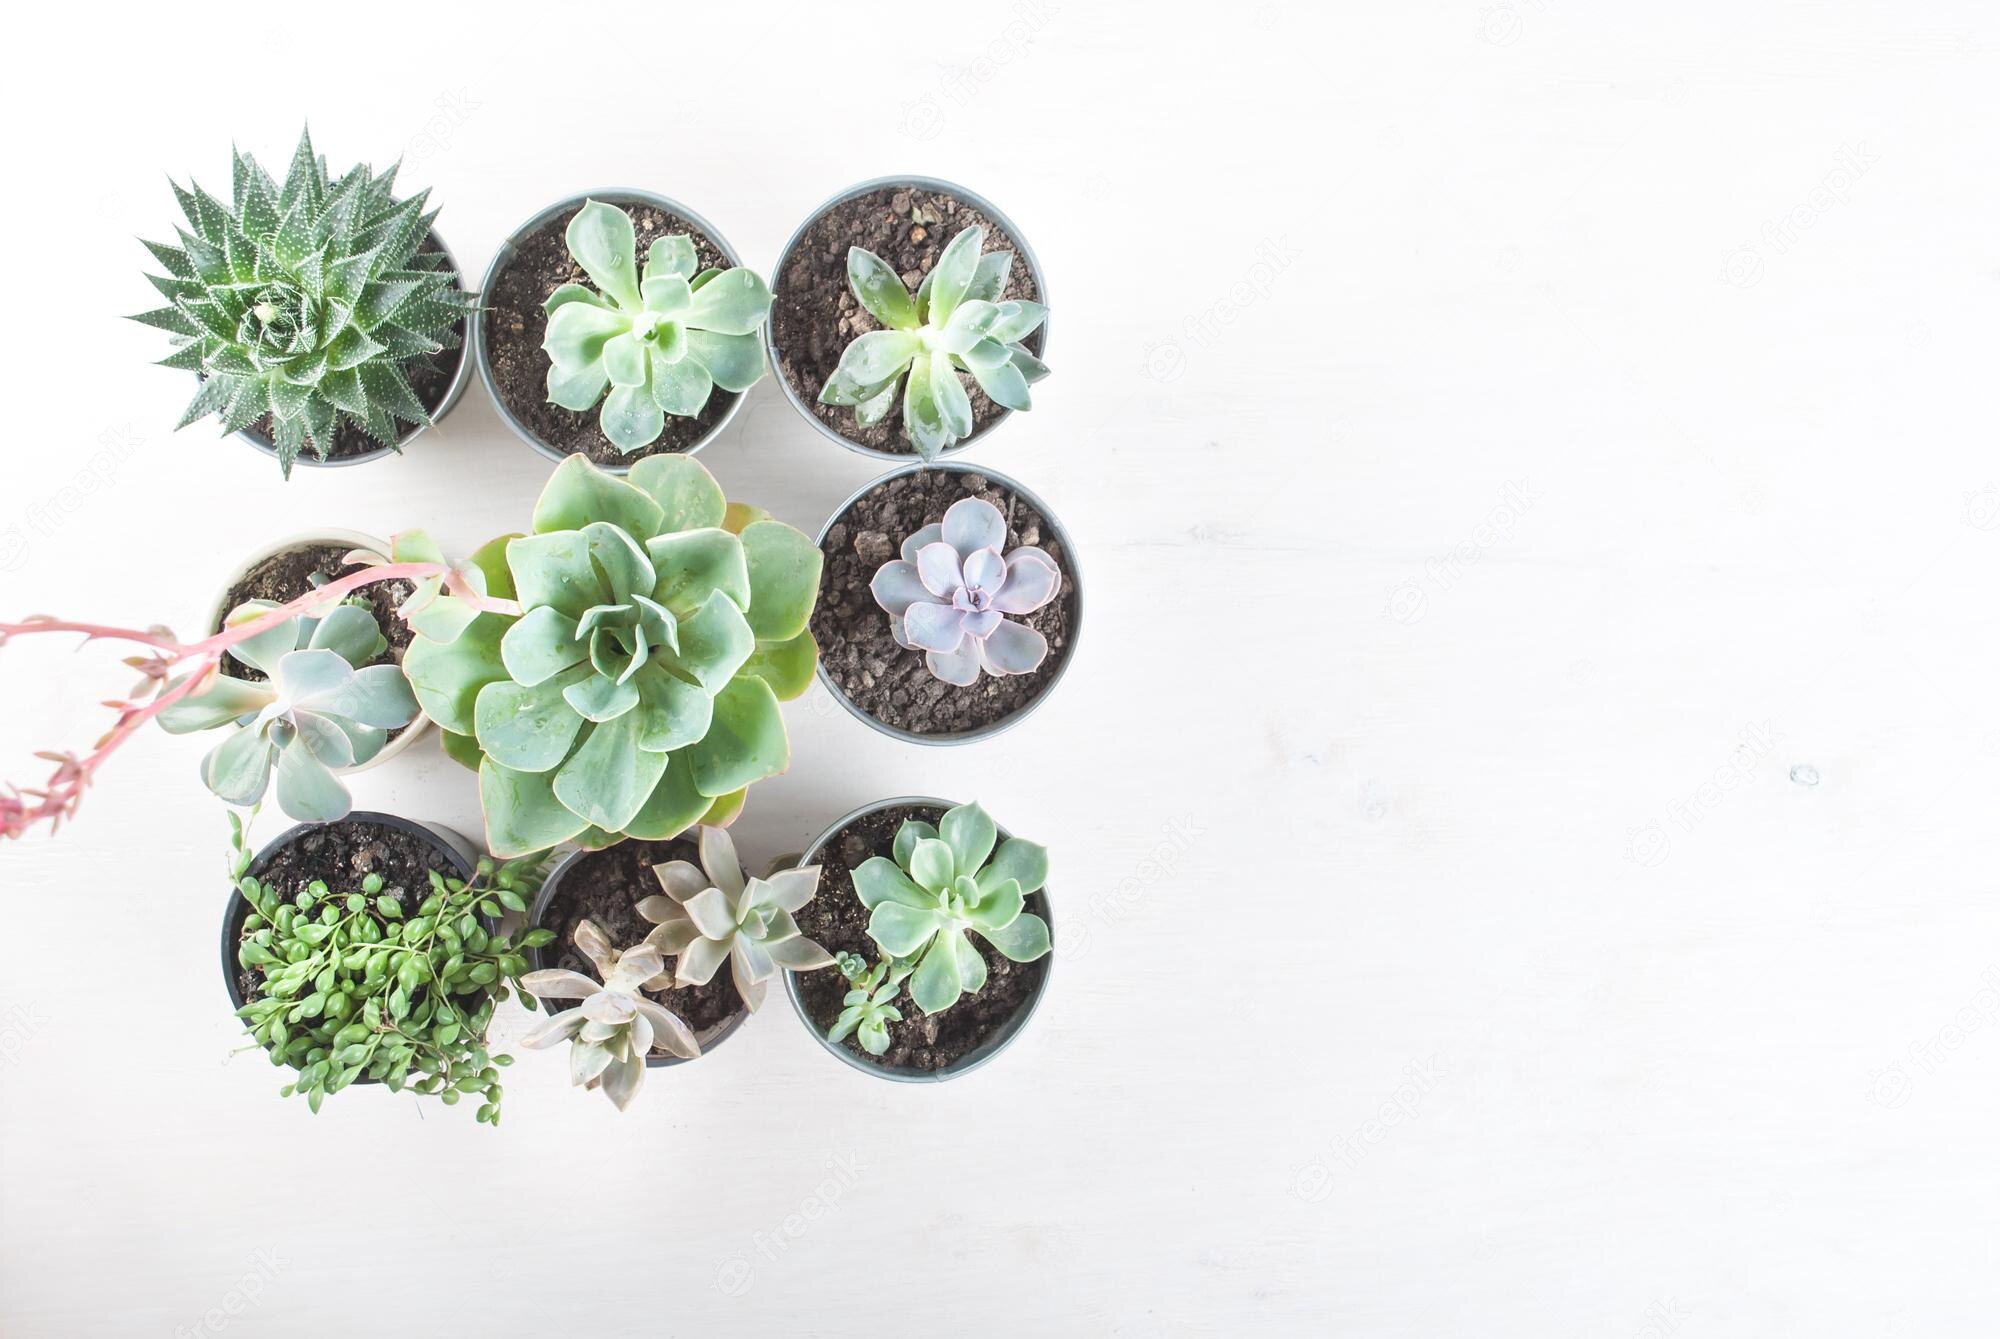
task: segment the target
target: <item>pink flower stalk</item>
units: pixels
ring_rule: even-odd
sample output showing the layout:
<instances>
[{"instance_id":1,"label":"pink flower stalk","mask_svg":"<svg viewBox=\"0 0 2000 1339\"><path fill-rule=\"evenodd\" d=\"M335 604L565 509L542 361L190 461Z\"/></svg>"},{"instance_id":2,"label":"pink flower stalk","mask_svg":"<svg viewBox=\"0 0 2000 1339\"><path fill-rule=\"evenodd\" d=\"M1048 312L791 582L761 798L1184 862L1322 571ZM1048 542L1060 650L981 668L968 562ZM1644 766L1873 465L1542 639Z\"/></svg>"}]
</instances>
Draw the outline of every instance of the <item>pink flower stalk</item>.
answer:
<instances>
[{"instance_id":1,"label":"pink flower stalk","mask_svg":"<svg viewBox=\"0 0 2000 1339\"><path fill-rule=\"evenodd\" d=\"M514 602L488 598L469 583L461 570L445 563L409 562L371 566L321 586L282 606L225 627L223 631L192 643L181 643L163 626L140 630L36 616L17 622L0 622L0 648L18 636L53 633L78 633L86 644L97 640L125 641L147 648L147 653L129 656L123 661L142 676L127 698L106 700L103 705L118 713L116 721L83 758L70 751L40 751L34 756L53 765L52 774L39 787L0 783L0 839L19 838L45 820L53 833L75 813L101 765L145 723L176 702L208 687L228 649L294 617L314 615L368 586L390 580L439 580L449 593L477 611L520 614ZM185 676L169 686L177 671Z\"/></svg>"}]
</instances>

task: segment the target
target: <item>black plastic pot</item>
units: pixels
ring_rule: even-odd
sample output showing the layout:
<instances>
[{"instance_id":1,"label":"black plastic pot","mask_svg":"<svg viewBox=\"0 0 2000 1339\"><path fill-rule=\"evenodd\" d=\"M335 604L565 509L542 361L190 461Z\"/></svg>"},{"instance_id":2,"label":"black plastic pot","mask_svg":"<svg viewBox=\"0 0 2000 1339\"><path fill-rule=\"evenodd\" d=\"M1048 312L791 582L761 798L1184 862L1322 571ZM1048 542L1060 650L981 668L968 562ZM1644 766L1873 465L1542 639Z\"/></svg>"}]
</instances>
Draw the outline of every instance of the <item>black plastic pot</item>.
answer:
<instances>
[{"instance_id":1,"label":"black plastic pot","mask_svg":"<svg viewBox=\"0 0 2000 1339\"><path fill-rule=\"evenodd\" d=\"M819 1045L851 1068L881 1079L906 1083L941 1082L967 1074L991 1061L1020 1035L1046 995L1053 972L1055 925L1046 888L1028 896L1024 910L1040 915L1048 924L1051 936L1051 951L1042 961L1045 965L1035 992L1009 1020L975 1049L941 1070L922 1070L894 1067L858 1056L843 1043L830 1042L807 1012L797 986L798 972L784 972L786 991L797 1016ZM798 866L814 864L826 843L853 822L881 810L911 807L934 807L943 811L955 807L956 802L927 796L903 796L870 803L845 814L820 834L797 861ZM999 840L1006 841L1012 834L996 823ZM831 966L820 971L837 971Z\"/></svg>"},{"instance_id":2,"label":"black plastic pot","mask_svg":"<svg viewBox=\"0 0 2000 1339\"><path fill-rule=\"evenodd\" d=\"M565 877L582 859L600 852L588 850L577 850L564 857L550 872L529 911L528 928L546 928L544 918ZM538 970L568 967L594 979L596 972L586 964L579 968L573 947L552 942L526 952L532 967ZM727 1019L695 1035L703 1056L732 1036L750 1015L746 1005ZM685 1058L653 1050L646 1058L647 1068L661 1068L687 1063ZM552 1014L575 1005L575 1001L538 1001L544 1012Z\"/></svg>"},{"instance_id":3,"label":"black plastic pot","mask_svg":"<svg viewBox=\"0 0 2000 1339\"><path fill-rule=\"evenodd\" d=\"M439 825L422 823L380 812L356 811L336 823L366 823L388 827L427 841L439 857L438 871L463 879L470 879L475 871L479 850L456 831ZM236 981L240 968L237 958L244 923L253 909L238 889L231 887L221 928L220 954L225 984L233 1013L247 1002ZM291 828L261 848L246 873L258 878L274 856L306 833L333 824L300 824ZM365 1077L355 1080L356 1085L379 1082Z\"/></svg>"}]
</instances>

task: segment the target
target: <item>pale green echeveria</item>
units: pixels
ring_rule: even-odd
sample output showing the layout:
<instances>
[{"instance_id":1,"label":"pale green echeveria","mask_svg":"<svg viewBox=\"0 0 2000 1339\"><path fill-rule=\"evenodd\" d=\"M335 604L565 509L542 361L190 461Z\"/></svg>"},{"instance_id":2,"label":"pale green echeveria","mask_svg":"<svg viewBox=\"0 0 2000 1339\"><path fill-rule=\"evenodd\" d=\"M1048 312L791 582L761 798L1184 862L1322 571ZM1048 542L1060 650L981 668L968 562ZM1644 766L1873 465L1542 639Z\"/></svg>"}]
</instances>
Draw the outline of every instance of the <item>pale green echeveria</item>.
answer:
<instances>
[{"instance_id":1,"label":"pale green echeveria","mask_svg":"<svg viewBox=\"0 0 2000 1339\"><path fill-rule=\"evenodd\" d=\"M581 1000L580 1005L558 1012L521 1039L525 1049L540 1049L569 1041L572 1084L603 1092L620 1111L626 1109L643 1084L647 1055L656 1047L685 1060L701 1055L698 1039L683 1020L643 993L644 988L663 989L672 983L662 976L664 962L659 950L645 943L619 952L595 921L580 920L573 937L575 945L590 960L600 979L569 969L541 969L521 976L520 985L539 1000Z\"/></svg>"},{"instance_id":2,"label":"pale green echeveria","mask_svg":"<svg viewBox=\"0 0 2000 1339\"><path fill-rule=\"evenodd\" d=\"M1051 951L1049 928L1042 917L1024 910L1024 899L1045 886L1049 867L1045 847L1013 837L997 846L997 825L979 805L968 803L945 812L937 826L916 819L905 821L893 841L894 860L874 856L851 875L858 898L872 912L867 932L888 958L918 959L909 981L910 996L926 1014L938 1013L985 986L987 970L983 956L967 935L974 932L1013 962L1032 962Z\"/></svg>"},{"instance_id":3,"label":"pale green echeveria","mask_svg":"<svg viewBox=\"0 0 2000 1339\"><path fill-rule=\"evenodd\" d=\"M490 849L498 856L518 856L570 841L596 849L625 837L668 840L698 822L727 823L740 809L747 786L786 769L790 753L778 702L802 695L812 680L818 652L807 626L820 581L821 553L805 534L748 509L729 506L713 477L696 460L672 454L638 460L627 478L614 477L577 455L558 467L536 506L530 534L497 540L472 555L490 599L516 602L519 614L475 611L448 639L420 629L403 662L419 702L444 732L445 751L478 771Z\"/></svg>"},{"instance_id":4,"label":"pale green echeveria","mask_svg":"<svg viewBox=\"0 0 2000 1339\"><path fill-rule=\"evenodd\" d=\"M860 427L881 423L895 406L898 385L902 385L903 430L921 457L928 461L972 433L972 404L959 372L968 372L991 400L1009 409L1030 410L1029 386L1047 376L1047 366L1020 342L1044 323L1048 309L1037 301L1001 301L1014 258L1012 251L981 254L983 229L972 226L954 236L913 297L898 274L876 254L855 246L848 254L849 282L858 300L885 329L862 334L849 344L818 398L821 404L854 406Z\"/></svg>"},{"instance_id":5,"label":"pale green echeveria","mask_svg":"<svg viewBox=\"0 0 2000 1339\"><path fill-rule=\"evenodd\" d=\"M744 267L699 270L694 242L685 235L663 236L652 243L642 272L637 266L635 231L625 210L589 200L565 229L570 254L597 286L563 283L544 303L549 319L543 346L552 361L547 383L549 402L581 412L604 400L599 422L607 438L623 453L637 450L659 439L667 416L694 417L702 411L715 388L741 393L762 377L766 365L759 331L773 300L764 279Z\"/></svg>"},{"instance_id":6,"label":"pale green echeveria","mask_svg":"<svg viewBox=\"0 0 2000 1339\"><path fill-rule=\"evenodd\" d=\"M201 776L210 790L231 805L250 806L262 800L275 774L275 796L281 811L298 822L334 822L351 812L351 796L335 772L371 761L386 744L389 730L409 725L419 709L401 669L394 664L368 665L386 649L386 641L368 608L342 603L318 619L294 617L232 646L230 653L268 678L255 683L218 674L206 688L165 708L156 719L171 734L225 728L229 734L204 760ZM231 611L229 625L256 618L279 606L254 600Z\"/></svg>"},{"instance_id":7,"label":"pale green echeveria","mask_svg":"<svg viewBox=\"0 0 2000 1339\"><path fill-rule=\"evenodd\" d=\"M829 1042L839 1043L852 1034L864 1051L875 1056L883 1055L890 1046L889 1023L902 1021L903 1015L894 1003L914 965L905 959L884 959L871 967L858 954L842 953L836 958L836 965L852 986L842 999L843 1007L828 1035Z\"/></svg>"}]
</instances>

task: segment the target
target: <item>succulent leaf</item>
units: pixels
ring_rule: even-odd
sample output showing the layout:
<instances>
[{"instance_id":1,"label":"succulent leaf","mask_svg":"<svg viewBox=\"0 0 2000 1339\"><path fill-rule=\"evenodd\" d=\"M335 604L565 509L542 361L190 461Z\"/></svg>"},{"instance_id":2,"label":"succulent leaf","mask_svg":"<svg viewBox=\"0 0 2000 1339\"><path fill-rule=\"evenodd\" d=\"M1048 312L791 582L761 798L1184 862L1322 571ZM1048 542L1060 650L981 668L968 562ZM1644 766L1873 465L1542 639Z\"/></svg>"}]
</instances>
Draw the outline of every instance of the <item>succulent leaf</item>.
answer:
<instances>
[{"instance_id":1,"label":"succulent leaf","mask_svg":"<svg viewBox=\"0 0 2000 1339\"><path fill-rule=\"evenodd\" d=\"M1052 950L1046 921L1023 910L1024 898L1047 883L1047 852L1039 845L1012 837L993 851L999 829L977 803L948 809L937 826L910 819L900 827L893 844L894 860L874 856L851 872L857 898L871 910L868 933L887 958L916 962L909 981L911 997L925 1013L939 1013L986 984L986 964L966 933L977 933L1013 962L1033 961ZM842 967L857 986L864 984L851 961ZM857 1029L864 1017L841 1015ZM866 985L871 990L881 983L878 977Z\"/></svg>"},{"instance_id":2,"label":"succulent leaf","mask_svg":"<svg viewBox=\"0 0 2000 1339\"><path fill-rule=\"evenodd\" d=\"M385 747L389 730L410 725L420 708L401 667L366 663L387 647L372 614L363 606L342 604L320 619L295 616L232 647L235 657L267 675L267 682L255 685L217 672L205 686L163 709L155 719L170 733L226 728L231 732L203 761L203 782L226 803L248 806L262 800L275 773L278 807L297 822L326 822L345 817L351 806L349 794L334 772L370 761ZM230 612L224 626L260 617L278 606L254 600Z\"/></svg>"},{"instance_id":3,"label":"succulent leaf","mask_svg":"<svg viewBox=\"0 0 2000 1339\"><path fill-rule=\"evenodd\" d=\"M647 898L638 904L639 913L657 926L646 941L662 952L677 955L676 978L682 985L708 982L722 962L728 961L740 997L753 1012L763 997L765 984L780 967L805 971L834 964L833 956L800 935L791 914L811 900L821 873L817 866L782 871L767 879L745 878L729 835L720 827L704 826L699 831L700 868L682 860L654 867L665 895Z\"/></svg>"},{"instance_id":4,"label":"succulent leaf","mask_svg":"<svg viewBox=\"0 0 2000 1339\"><path fill-rule=\"evenodd\" d=\"M636 234L629 215L615 206L589 200L570 221L565 236L572 256L598 287L598 293L572 282L560 285L543 304L550 315L543 346L551 361L547 382L549 402L580 413L601 402L599 426L620 452L635 452L660 438L667 416L691 418L701 414L717 385L729 392L744 392L764 374L764 358L757 334L772 304L768 286L753 272L740 268L705 272L690 283L697 262L693 241L685 236L660 237L650 246L642 278L636 264Z\"/></svg>"},{"instance_id":5,"label":"succulent leaf","mask_svg":"<svg viewBox=\"0 0 2000 1339\"><path fill-rule=\"evenodd\" d=\"M647 941L621 951L614 948L596 923L586 918L577 925L572 939L600 975L601 982L573 969L548 969L525 973L518 982L525 992L541 1000L582 1000L576 1008L558 1012L522 1042L538 1049L566 1040L571 1043L570 1068L572 1083L588 1090L602 1090L620 1111L627 1108L643 1083L647 1053L656 1048L688 1060L700 1056L699 1040L679 1017L642 993L642 988L660 974L664 962L658 949Z\"/></svg>"},{"instance_id":6,"label":"succulent leaf","mask_svg":"<svg viewBox=\"0 0 2000 1339\"><path fill-rule=\"evenodd\" d=\"M502 581L520 613L478 613L446 642L421 623L404 659L418 700L450 734L452 756L477 763L491 846L508 856L569 840L600 847L625 836L666 840L700 821L725 822L740 808L745 788L788 765L789 748L777 702L802 692L811 679L817 649L806 629L820 576L818 548L796 530L765 518L744 525L741 537L723 527L731 511L712 475L685 456L648 457L621 480L575 455L555 471L535 508L532 534L489 545L474 558L490 587Z\"/></svg>"},{"instance_id":7,"label":"succulent leaf","mask_svg":"<svg viewBox=\"0 0 2000 1339\"><path fill-rule=\"evenodd\" d=\"M893 636L906 649L923 651L931 674L961 688L976 683L982 672L998 676L1033 672L1047 656L1047 641L1041 632L1005 617L1033 613L1054 598L1060 588L1060 570L1039 548L1022 547L1002 555L1007 525L998 509L981 498L964 498L950 506L941 524L924 527L904 540L901 556L882 564L871 580L871 594L889 617Z\"/></svg>"},{"instance_id":8,"label":"succulent leaf","mask_svg":"<svg viewBox=\"0 0 2000 1339\"><path fill-rule=\"evenodd\" d=\"M333 180L304 135L281 187L247 154L232 154L232 202L226 205L198 187L174 191L193 230L176 229L180 245L145 244L168 275L148 277L172 305L136 318L169 332L177 350L165 363L202 374L205 382L179 427L214 414L228 433L246 428L266 414L272 415L271 436L286 475L304 448L326 459L340 423L350 423L378 442L394 444L402 423L427 424L430 414L411 390L408 375L432 355L459 344L459 326L475 305L438 253L423 251L431 225L421 195L399 202L393 197L394 169L377 175L364 164Z\"/></svg>"},{"instance_id":9,"label":"succulent leaf","mask_svg":"<svg viewBox=\"0 0 2000 1339\"><path fill-rule=\"evenodd\" d=\"M1030 409L1027 386L1047 373L1046 367L1019 343L1046 321L1047 307L1035 302L1001 300L1014 258L1012 252L980 253L984 230L973 226L954 235L913 296L887 262L862 248L849 249L849 285L864 308L884 329L865 332L848 345L817 399L823 404L855 407L858 426L870 427L885 419L901 391L906 436L926 462L970 435L974 426L970 397L958 374L970 373L994 402L1010 409Z\"/></svg>"}]
</instances>

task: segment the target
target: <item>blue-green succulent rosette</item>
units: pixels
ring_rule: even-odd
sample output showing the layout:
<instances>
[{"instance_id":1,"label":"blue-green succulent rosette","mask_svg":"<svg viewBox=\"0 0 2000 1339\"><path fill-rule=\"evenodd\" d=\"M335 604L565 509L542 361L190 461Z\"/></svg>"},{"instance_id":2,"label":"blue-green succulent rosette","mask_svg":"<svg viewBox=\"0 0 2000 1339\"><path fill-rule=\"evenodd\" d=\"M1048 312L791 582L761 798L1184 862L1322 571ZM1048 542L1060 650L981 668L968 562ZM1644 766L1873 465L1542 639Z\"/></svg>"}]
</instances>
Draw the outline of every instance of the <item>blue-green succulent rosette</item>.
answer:
<instances>
[{"instance_id":1,"label":"blue-green succulent rosette","mask_svg":"<svg viewBox=\"0 0 2000 1339\"><path fill-rule=\"evenodd\" d=\"M512 600L520 613L479 612L447 594L411 619L417 633L403 666L420 705L443 731L447 753L477 770L490 849L499 857L519 856L570 841L595 849L625 838L671 839L698 822L723 825L739 814L749 785L786 769L790 751L778 703L801 696L813 679L818 650L807 628L821 576L821 553L807 536L755 509L728 504L714 477L691 457L664 455L639 460L622 480L574 455L558 468L535 507L531 534L496 539L473 555L469 576L491 603Z\"/></svg>"}]
</instances>

